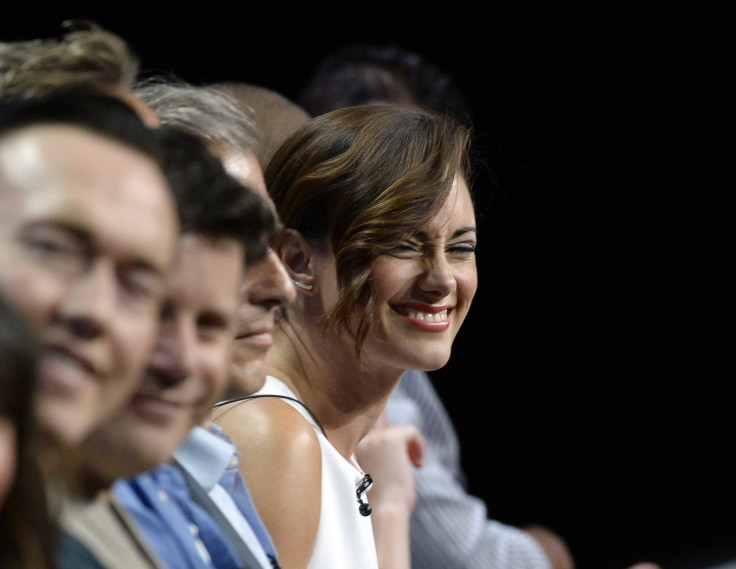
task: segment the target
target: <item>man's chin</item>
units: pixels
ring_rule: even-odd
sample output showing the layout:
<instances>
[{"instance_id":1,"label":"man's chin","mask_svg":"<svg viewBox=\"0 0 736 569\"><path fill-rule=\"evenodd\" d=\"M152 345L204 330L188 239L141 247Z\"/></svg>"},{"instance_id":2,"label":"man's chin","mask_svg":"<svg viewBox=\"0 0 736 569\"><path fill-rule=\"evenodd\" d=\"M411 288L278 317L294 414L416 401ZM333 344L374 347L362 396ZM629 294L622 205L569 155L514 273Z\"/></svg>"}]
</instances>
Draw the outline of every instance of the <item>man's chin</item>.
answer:
<instances>
[{"instance_id":1,"label":"man's chin","mask_svg":"<svg viewBox=\"0 0 736 569\"><path fill-rule=\"evenodd\" d=\"M54 401L40 401L36 403L35 412L42 430L51 439L63 446L72 446L81 442L91 429L90 421L85 421L86 417L77 409L70 405Z\"/></svg>"},{"instance_id":2,"label":"man's chin","mask_svg":"<svg viewBox=\"0 0 736 569\"><path fill-rule=\"evenodd\" d=\"M131 468L134 472L127 474L127 477L134 476L148 470L156 468L170 461L176 450L185 440L186 434L182 435L178 432L176 436L158 438L156 442L142 443L147 445L147 448L141 449L141 452L136 456L136 460L131 460Z\"/></svg>"},{"instance_id":3,"label":"man's chin","mask_svg":"<svg viewBox=\"0 0 736 569\"><path fill-rule=\"evenodd\" d=\"M252 361L237 367L231 374L230 384L226 398L231 398L234 396L243 396L252 394L261 389L265 383L267 370L265 361L266 360Z\"/></svg>"}]
</instances>

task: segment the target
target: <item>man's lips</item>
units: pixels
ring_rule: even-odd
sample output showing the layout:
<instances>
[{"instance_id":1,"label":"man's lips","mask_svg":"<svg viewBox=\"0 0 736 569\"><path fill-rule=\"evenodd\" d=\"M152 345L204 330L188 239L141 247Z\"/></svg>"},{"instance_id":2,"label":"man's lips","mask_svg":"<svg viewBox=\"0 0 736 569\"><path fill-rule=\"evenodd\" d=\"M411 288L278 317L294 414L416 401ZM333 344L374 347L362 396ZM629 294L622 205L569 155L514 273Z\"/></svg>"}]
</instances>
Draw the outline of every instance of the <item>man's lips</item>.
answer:
<instances>
[{"instance_id":1,"label":"man's lips","mask_svg":"<svg viewBox=\"0 0 736 569\"><path fill-rule=\"evenodd\" d=\"M193 406L194 402L162 397L156 394L150 393L136 393L131 400L131 405L136 413L150 421L158 423L167 422L184 413L188 413Z\"/></svg>"},{"instance_id":2,"label":"man's lips","mask_svg":"<svg viewBox=\"0 0 736 569\"><path fill-rule=\"evenodd\" d=\"M256 330L243 332L236 335L235 340L236 342L245 344L262 349L269 349L273 344L273 332L268 328L267 330Z\"/></svg>"},{"instance_id":3,"label":"man's lips","mask_svg":"<svg viewBox=\"0 0 736 569\"><path fill-rule=\"evenodd\" d=\"M60 344L45 344L40 364L40 374L44 385L58 391L72 392L78 390L91 383L98 383L102 376L99 367L95 365L92 359L83 355L78 351L73 350Z\"/></svg>"}]
</instances>

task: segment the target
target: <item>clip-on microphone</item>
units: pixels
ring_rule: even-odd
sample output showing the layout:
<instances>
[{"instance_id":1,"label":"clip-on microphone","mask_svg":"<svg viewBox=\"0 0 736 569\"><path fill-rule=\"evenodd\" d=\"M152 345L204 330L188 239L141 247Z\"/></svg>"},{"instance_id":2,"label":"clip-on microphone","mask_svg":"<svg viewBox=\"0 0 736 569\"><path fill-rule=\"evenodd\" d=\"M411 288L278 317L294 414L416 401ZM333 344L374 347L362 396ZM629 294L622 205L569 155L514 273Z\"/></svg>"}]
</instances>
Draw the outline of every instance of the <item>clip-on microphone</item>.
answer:
<instances>
[{"instance_id":1,"label":"clip-on microphone","mask_svg":"<svg viewBox=\"0 0 736 569\"><path fill-rule=\"evenodd\" d=\"M359 511L362 516L366 517L370 515L372 510L370 504L363 502L362 498L362 494L366 492L372 486L373 482L371 477L369 474L365 474L365 475L359 484L356 490L357 500L359 504Z\"/></svg>"}]
</instances>

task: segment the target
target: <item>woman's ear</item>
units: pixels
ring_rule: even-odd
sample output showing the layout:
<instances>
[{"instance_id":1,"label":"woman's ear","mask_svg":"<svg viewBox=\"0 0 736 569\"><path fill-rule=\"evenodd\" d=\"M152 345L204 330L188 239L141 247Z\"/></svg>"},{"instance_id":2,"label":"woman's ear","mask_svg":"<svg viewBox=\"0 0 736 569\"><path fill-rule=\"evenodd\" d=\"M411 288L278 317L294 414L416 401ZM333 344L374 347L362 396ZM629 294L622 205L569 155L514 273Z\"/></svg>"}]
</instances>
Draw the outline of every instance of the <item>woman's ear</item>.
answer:
<instances>
[{"instance_id":1,"label":"woman's ear","mask_svg":"<svg viewBox=\"0 0 736 569\"><path fill-rule=\"evenodd\" d=\"M276 249L292 281L303 293L310 294L314 288L314 276L312 272L314 249L299 231L292 229L284 229L279 237Z\"/></svg>"}]
</instances>

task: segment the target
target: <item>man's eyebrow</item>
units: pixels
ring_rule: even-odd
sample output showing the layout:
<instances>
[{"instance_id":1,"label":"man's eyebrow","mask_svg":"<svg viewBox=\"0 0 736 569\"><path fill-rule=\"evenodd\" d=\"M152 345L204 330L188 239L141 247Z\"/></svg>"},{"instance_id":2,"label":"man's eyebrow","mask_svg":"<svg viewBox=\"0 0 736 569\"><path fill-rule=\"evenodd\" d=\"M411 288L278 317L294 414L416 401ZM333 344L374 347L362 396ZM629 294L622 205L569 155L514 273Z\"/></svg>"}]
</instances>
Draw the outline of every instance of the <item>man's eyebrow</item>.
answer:
<instances>
[{"instance_id":1,"label":"man's eyebrow","mask_svg":"<svg viewBox=\"0 0 736 569\"><path fill-rule=\"evenodd\" d=\"M97 249L100 245L95 233L89 229L81 226L70 220L48 219L50 220L40 220L32 225L35 227L48 227L62 231L67 233L82 243L92 251ZM131 269L149 272L161 277L164 277L166 273L165 269L150 258L142 257L136 257L131 259L127 264Z\"/></svg>"}]
</instances>

